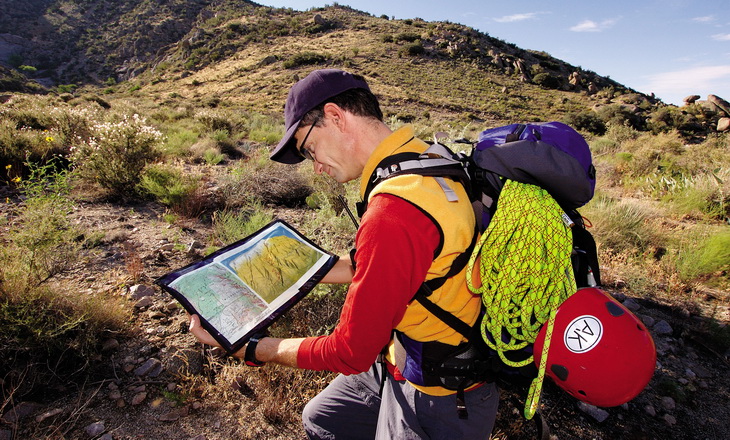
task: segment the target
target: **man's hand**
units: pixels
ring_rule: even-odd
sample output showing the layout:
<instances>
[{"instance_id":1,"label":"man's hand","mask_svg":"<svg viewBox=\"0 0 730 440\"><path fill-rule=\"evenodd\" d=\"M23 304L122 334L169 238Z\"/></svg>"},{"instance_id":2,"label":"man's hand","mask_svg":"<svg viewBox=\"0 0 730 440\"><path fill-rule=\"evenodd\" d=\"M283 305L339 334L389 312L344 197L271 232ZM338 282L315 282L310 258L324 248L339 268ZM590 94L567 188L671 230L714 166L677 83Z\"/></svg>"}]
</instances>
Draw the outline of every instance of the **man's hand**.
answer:
<instances>
[{"instance_id":1,"label":"man's hand","mask_svg":"<svg viewBox=\"0 0 730 440\"><path fill-rule=\"evenodd\" d=\"M256 358L263 362L272 362L287 366L297 367L297 353L300 345L304 339L281 339L266 337L260 340L256 350ZM192 315L189 330L201 343L216 347L221 347L219 343L201 326L199 315ZM245 346L232 355L239 359L243 359L245 352L246 346Z\"/></svg>"},{"instance_id":2,"label":"man's hand","mask_svg":"<svg viewBox=\"0 0 730 440\"><path fill-rule=\"evenodd\" d=\"M222 348L218 342L202 327L199 316L197 315L192 315L191 317L189 331L197 338L199 342L216 347Z\"/></svg>"}]
</instances>

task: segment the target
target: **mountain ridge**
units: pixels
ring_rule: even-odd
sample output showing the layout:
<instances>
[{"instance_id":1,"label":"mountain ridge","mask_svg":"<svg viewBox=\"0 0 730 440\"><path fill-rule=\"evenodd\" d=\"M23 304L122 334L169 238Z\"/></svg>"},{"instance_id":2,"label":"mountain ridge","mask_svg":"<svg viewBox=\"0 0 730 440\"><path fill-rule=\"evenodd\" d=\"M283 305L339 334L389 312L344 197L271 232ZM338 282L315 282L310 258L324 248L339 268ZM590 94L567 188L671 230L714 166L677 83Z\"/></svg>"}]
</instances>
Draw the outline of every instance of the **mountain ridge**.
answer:
<instances>
[{"instance_id":1,"label":"mountain ridge","mask_svg":"<svg viewBox=\"0 0 730 440\"><path fill-rule=\"evenodd\" d=\"M365 74L389 113L406 122L426 115L496 123L517 118L525 120L557 119L568 113L588 111L604 89L607 95L628 95L646 109L661 102L602 76L564 62L545 53L526 50L468 27L450 22L428 22L417 18L398 20L379 17L338 4L302 11L266 7L246 0L211 1L207 0L128 0L120 2L80 0L29 0L26 4L4 0L0 4L0 63L33 66L25 75L49 88L64 84L117 91L127 88L144 88L143 92L194 99L216 96L253 110L279 113L288 87L314 67L337 67Z\"/></svg>"}]
</instances>

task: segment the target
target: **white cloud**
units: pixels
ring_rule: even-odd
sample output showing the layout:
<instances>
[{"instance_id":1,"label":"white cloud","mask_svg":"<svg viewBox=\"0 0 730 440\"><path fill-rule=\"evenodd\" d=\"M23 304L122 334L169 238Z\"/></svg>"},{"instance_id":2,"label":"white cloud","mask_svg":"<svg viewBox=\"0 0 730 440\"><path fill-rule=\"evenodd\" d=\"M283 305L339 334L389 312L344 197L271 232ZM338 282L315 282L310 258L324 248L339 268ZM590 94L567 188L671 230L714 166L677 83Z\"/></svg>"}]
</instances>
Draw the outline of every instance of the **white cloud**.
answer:
<instances>
[{"instance_id":1,"label":"white cloud","mask_svg":"<svg viewBox=\"0 0 730 440\"><path fill-rule=\"evenodd\" d=\"M571 31L578 32L600 32L610 28L615 25L617 20L613 19L608 19L600 22L596 22L592 20L585 20L578 24L570 28Z\"/></svg>"},{"instance_id":2,"label":"white cloud","mask_svg":"<svg viewBox=\"0 0 730 440\"><path fill-rule=\"evenodd\" d=\"M715 17L712 15L708 16L705 16L692 18L692 21L697 22L704 23L708 22L715 21Z\"/></svg>"},{"instance_id":3,"label":"white cloud","mask_svg":"<svg viewBox=\"0 0 730 440\"><path fill-rule=\"evenodd\" d=\"M508 23L522 21L535 19L541 13L535 12L528 13L524 13L505 16L499 18L495 18L494 21L501 23Z\"/></svg>"},{"instance_id":4,"label":"white cloud","mask_svg":"<svg viewBox=\"0 0 730 440\"><path fill-rule=\"evenodd\" d=\"M648 76L648 83L638 89L648 92L653 92L661 97L678 96L684 96L695 93L699 94L704 93L724 93L730 80L730 65L712 66L696 67L678 71L666 72ZM681 103L681 97L678 99ZM678 101L675 97L674 101Z\"/></svg>"},{"instance_id":5,"label":"white cloud","mask_svg":"<svg viewBox=\"0 0 730 440\"><path fill-rule=\"evenodd\" d=\"M719 41L730 41L730 34L716 34L712 36L713 39Z\"/></svg>"}]
</instances>

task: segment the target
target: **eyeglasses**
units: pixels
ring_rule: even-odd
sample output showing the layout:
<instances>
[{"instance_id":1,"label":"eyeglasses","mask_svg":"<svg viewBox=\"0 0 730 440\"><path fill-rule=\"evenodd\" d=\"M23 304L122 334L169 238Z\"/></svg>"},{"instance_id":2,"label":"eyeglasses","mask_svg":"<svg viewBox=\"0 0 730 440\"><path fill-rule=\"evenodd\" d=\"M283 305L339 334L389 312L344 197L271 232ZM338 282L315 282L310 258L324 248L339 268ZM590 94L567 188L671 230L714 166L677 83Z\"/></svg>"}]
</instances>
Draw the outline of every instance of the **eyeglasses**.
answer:
<instances>
[{"instance_id":1,"label":"eyeglasses","mask_svg":"<svg viewBox=\"0 0 730 440\"><path fill-rule=\"evenodd\" d=\"M306 134L301 145L297 150L302 157L309 160L315 161L315 157L309 150L305 148L306 143L310 134L315 126L319 122L320 118L319 117L314 120Z\"/></svg>"}]
</instances>

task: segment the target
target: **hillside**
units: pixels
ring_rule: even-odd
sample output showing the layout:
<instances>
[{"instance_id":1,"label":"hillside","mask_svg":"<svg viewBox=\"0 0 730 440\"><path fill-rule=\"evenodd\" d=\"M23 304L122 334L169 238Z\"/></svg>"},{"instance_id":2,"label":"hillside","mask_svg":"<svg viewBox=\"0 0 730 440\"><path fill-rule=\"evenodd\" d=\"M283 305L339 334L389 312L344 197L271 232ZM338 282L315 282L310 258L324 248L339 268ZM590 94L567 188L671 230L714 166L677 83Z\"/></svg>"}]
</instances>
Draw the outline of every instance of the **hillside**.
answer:
<instances>
[{"instance_id":1,"label":"hillside","mask_svg":"<svg viewBox=\"0 0 730 440\"><path fill-rule=\"evenodd\" d=\"M625 406L603 409L583 406L548 380L542 400L549 427L558 439L728 439L730 331L730 140L717 130L719 121L730 116L721 100L700 102L680 108L669 106L600 75L454 23L378 17L338 5L303 12L268 8L243 0L0 0L0 167L0 267L0 439L302 439L299 417L304 404L332 378L331 374L279 368L247 369L201 346L187 333L188 317L169 295L154 286L154 280L254 231L274 217L283 218L324 248L343 255L352 248L354 229L336 196L344 196L351 207L358 199L356 185L336 185L314 175L309 164L294 168L271 163L267 152L282 137L284 97L292 84L315 68L336 67L363 74L381 100L388 124L394 127L410 122L424 139L437 131L471 139L482 129L508 122L558 120L573 124L589 140L598 172L596 198L581 210L599 243L604 288L643 320L657 343L658 365L649 387ZM328 334L336 324L345 291L342 286L319 286L271 329L279 337ZM524 390L505 389L493 440L534 439L535 425L521 418Z\"/></svg>"},{"instance_id":2,"label":"hillside","mask_svg":"<svg viewBox=\"0 0 730 440\"><path fill-rule=\"evenodd\" d=\"M27 2L0 1L0 63L33 66L28 76L48 87L72 84L77 87L111 85L114 91L142 87L142 92L163 101L173 93L187 100L219 99L229 104L264 111L280 111L280 98L306 65L341 66L369 76L393 114L406 118L420 118L426 113L482 122L512 119L558 119L567 113L590 108L594 103L585 96L609 89L617 95L629 94L630 103L648 108L647 98L609 79L568 64L543 53L527 51L464 26L446 22L429 23L419 20L391 20L339 6L299 13L291 10L267 8L242 0L220 2L172 0L160 3L147 0L129 0L120 2L31 0Z\"/></svg>"}]
</instances>

